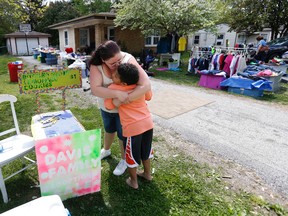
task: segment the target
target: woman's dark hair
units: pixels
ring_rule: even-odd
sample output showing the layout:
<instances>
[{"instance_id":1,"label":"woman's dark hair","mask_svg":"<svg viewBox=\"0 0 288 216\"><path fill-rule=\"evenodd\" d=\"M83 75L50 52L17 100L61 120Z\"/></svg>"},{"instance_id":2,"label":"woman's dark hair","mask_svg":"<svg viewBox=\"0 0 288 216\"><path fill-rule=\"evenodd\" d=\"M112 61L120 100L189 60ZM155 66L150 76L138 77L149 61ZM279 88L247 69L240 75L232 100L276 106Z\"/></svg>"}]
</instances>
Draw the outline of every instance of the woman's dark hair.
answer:
<instances>
[{"instance_id":1,"label":"woman's dark hair","mask_svg":"<svg viewBox=\"0 0 288 216\"><path fill-rule=\"evenodd\" d=\"M139 79L139 73L138 69L135 65L128 63L124 63L119 65L118 70L119 77L121 81L122 82L127 84L128 85L137 84Z\"/></svg>"},{"instance_id":2,"label":"woman's dark hair","mask_svg":"<svg viewBox=\"0 0 288 216\"><path fill-rule=\"evenodd\" d=\"M116 42L109 40L105 42L97 47L97 49L95 50L89 63L93 65L100 65L104 62L101 60L107 60L113 57L118 53L120 52L120 49Z\"/></svg>"}]
</instances>

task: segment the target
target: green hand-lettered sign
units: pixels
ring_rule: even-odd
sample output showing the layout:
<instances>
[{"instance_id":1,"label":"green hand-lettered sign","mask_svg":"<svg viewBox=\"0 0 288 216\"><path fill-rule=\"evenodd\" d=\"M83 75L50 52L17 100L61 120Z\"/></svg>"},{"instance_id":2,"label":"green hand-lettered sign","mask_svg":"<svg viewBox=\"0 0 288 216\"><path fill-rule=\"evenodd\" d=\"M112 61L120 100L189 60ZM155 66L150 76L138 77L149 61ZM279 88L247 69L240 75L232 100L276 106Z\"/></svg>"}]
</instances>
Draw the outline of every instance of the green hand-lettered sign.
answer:
<instances>
[{"instance_id":1,"label":"green hand-lettered sign","mask_svg":"<svg viewBox=\"0 0 288 216\"><path fill-rule=\"evenodd\" d=\"M42 70L36 71L38 70L26 71L18 71L18 81L20 92L20 94L25 93L25 94L30 93L37 93L49 90L61 90L67 88L82 88L82 83L81 70L73 68L74 69L70 69L66 69L56 70Z\"/></svg>"}]
</instances>

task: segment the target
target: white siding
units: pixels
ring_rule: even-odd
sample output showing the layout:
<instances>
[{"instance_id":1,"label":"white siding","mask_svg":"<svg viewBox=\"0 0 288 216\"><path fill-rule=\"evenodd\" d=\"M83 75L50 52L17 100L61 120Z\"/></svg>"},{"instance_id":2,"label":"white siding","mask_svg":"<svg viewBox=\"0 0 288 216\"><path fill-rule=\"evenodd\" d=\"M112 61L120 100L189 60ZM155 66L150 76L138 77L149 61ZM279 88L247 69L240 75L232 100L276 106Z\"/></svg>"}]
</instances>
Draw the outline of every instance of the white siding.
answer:
<instances>
[{"instance_id":1,"label":"white siding","mask_svg":"<svg viewBox=\"0 0 288 216\"><path fill-rule=\"evenodd\" d=\"M44 47L49 46L49 42L48 38L39 38L39 45L43 46Z\"/></svg>"},{"instance_id":2,"label":"white siding","mask_svg":"<svg viewBox=\"0 0 288 216\"><path fill-rule=\"evenodd\" d=\"M58 29L59 33L59 49L63 51L64 51L67 46L65 46L65 37L64 32L67 31L68 33L68 47L72 47L74 51L76 50L75 43L75 32L73 28L66 28L64 29Z\"/></svg>"},{"instance_id":3,"label":"white siding","mask_svg":"<svg viewBox=\"0 0 288 216\"><path fill-rule=\"evenodd\" d=\"M199 30L201 31L196 32L188 37L188 49L190 49L194 46L203 47L216 46L217 39L217 35L211 33L204 30ZM236 32L228 32L230 26L223 24L217 26L217 33L220 34L224 35L223 40L221 47L226 47L226 40L230 41L229 42L229 45L230 47L234 47L236 39ZM194 45L193 40L194 42L194 35L198 35L200 36L198 45Z\"/></svg>"}]
</instances>

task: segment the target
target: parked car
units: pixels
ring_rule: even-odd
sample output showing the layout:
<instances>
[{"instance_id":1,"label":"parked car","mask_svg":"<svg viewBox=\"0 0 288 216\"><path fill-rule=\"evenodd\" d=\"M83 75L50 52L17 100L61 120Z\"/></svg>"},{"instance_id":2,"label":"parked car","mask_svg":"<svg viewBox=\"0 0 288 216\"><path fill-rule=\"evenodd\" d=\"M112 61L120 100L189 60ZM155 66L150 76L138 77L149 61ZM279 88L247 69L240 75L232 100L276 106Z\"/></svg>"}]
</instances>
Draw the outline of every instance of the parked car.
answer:
<instances>
[{"instance_id":1,"label":"parked car","mask_svg":"<svg viewBox=\"0 0 288 216\"><path fill-rule=\"evenodd\" d=\"M267 58L266 61L268 61L274 58L275 57L281 58L283 54L287 51L288 51L288 36L280 38L279 38L272 40L268 42L267 43L267 44L269 47L270 48L267 54Z\"/></svg>"}]
</instances>

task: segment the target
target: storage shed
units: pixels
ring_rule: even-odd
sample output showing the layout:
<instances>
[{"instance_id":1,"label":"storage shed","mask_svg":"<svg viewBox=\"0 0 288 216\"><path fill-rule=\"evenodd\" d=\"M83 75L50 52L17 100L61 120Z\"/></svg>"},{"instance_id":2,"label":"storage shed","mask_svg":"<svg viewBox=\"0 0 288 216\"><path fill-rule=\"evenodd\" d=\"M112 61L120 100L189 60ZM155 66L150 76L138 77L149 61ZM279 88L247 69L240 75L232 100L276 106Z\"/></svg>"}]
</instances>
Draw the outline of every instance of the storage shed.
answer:
<instances>
[{"instance_id":1,"label":"storage shed","mask_svg":"<svg viewBox=\"0 0 288 216\"><path fill-rule=\"evenodd\" d=\"M5 34L7 50L12 55L32 55L33 53L33 48L38 48L40 44L42 47L49 46L49 40L48 40L51 36L50 34L42 33L34 31L30 31L27 35L23 32L16 32L8 34Z\"/></svg>"}]
</instances>

